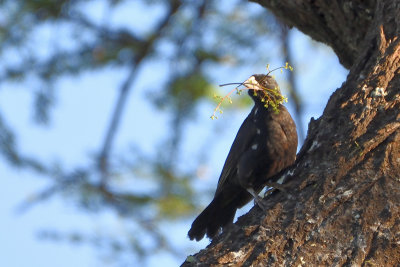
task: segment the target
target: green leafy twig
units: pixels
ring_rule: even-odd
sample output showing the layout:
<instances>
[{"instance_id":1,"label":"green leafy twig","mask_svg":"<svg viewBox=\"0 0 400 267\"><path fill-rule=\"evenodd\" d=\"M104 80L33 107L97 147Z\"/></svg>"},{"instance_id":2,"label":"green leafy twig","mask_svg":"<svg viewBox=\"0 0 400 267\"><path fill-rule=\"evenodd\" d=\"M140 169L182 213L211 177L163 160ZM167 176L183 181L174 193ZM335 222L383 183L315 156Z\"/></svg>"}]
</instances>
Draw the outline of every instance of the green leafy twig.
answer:
<instances>
[{"instance_id":1,"label":"green leafy twig","mask_svg":"<svg viewBox=\"0 0 400 267\"><path fill-rule=\"evenodd\" d=\"M267 109L270 105L276 113L279 111L278 108L279 104L284 104L282 103L287 102L287 98L283 95L278 92L277 88L271 89L267 88L263 86L259 83L260 88L253 88L255 96L258 93L255 91L267 91L270 93L266 94L266 98L261 99ZM231 85L239 85L230 91L223 97L214 94L214 98L220 100L213 113L210 117L212 120L219 118L215 115L218 111L221 115L223 112L220 108L224 100L228 99L229 103L232 104L231 94L236 90L236 93L240 96L243 90L251 90L248 88L239 89L240 86L247 84L253 84L249 83L241 82L243 83L229 83L218 85L221 87ZM266 67L268 72L267 75L275 71L280 69L282 74L283 69L293 71L293 67L286 62L285 66L280 67L270 70L268 63Z\"/></svg>"},{"instance_id":2,"label":"green leafy twig","mask_svg":"<svg viewBox=\"0 0 400 267\"><path fill-rule=\"evenodd\" d=\"M287 70L288 69L290 70L288 71L293 71L293 67L287 62L286 61L285 66L279 67L272 70L269 70L270 65L268 63L266 67L268 72L267 75L268 75L273 72L280 69L281 71L281 73L283 73L283 69Z\"/></svg>"},{"instance_id":3,"label":"green leafy twig","mask_svg":"<svg viewBox=\"0 0 400 267\"><path fill-rule=\"evenodd\" d=\"M220 108L221 105L225 99L229 99L228 100L231 105L233 102L230 96L236 89L237 93L238 94L240 95L243 89L239 89L240 86L245 84L243 83L227 83L229 84L225 84L219 85L220 87L228 85L239 84L238 86L233 89L227 94L223 97L220 96L215 94L214 97L216 99L220 99L220 102L219 100L218 104L214 110L213 115L209 117L213 120L219 118L215 115L218 111L221 115L223 112Z\"/></svg>"},{"instance_id":4,"label":"green leafy twig","mask_svg":"<svg viewBox=\"0 0 400 267\"><path fill-rule=\"evenodd\" d=\"M267 108L271 106L273 110L277 113L279 112L278 106L288 101L287 97L281 94L277 89L278 88L270 89L265 87L261 85L259 85L263 88L259 89L251 89L254 90L254 95L257 95L257 91L267 91L270 93L265 94L265 97L261 98L261 102L265 103L264 104L264 107Z\"/></svg>"}]
</instances>

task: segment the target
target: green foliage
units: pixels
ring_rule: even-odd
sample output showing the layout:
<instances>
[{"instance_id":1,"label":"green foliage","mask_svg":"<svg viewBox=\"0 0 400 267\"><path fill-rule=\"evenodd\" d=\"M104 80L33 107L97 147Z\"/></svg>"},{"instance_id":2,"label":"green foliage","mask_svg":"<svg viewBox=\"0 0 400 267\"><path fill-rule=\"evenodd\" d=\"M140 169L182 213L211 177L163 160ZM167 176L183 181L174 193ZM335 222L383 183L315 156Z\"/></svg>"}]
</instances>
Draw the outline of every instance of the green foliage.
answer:
<instances>
[{"instance_id":1,"label":"green foliage","mask_svg":"<svg viewBox=\"0 0 400 267\"><path fill-rule=\"evenodd\" d=\"M190 204L187 201L187 197L179 195L174 194L170 194L162 198L158 199L158 204L159 214L161 218L166 219L175 219L184 216L190 215L193 211L196 205Z\"/></svg>"},{"instance_id":2,"label":"green foliage","mask_svg":"<svg viewBox=\"0 0 400 267\"><path fill-rule=\"evenodd\" d=\"M212 85L205 76L204 74L195 72L186 75L174 77L169 84L167 93L164 98L168 102L170 106L176 109L188 111L199 101L207 96L212 90Z\"/></svg>"}]
</instances>

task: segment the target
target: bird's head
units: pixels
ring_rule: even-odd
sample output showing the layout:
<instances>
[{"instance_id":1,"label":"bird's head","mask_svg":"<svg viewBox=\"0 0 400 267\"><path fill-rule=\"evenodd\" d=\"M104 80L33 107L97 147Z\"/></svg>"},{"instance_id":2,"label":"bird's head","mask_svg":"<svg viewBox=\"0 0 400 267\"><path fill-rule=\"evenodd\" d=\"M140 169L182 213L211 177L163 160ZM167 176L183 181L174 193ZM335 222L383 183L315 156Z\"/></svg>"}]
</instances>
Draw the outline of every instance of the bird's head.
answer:
<instances>
[{"instance_id":1,"label":"bird's head","mask_svg":"<svg viewBox=\"0 0 400 267\"><path fill-rule=\"evenodd\" d=\"M263 103L265 107L271 106L275 109L281 104L282 104L287 100L281 93L278 85L274 78L271 76L263 74L254 74L242 84L249 89L248 93L256 103Z\"/></svg>"}]
</instances>

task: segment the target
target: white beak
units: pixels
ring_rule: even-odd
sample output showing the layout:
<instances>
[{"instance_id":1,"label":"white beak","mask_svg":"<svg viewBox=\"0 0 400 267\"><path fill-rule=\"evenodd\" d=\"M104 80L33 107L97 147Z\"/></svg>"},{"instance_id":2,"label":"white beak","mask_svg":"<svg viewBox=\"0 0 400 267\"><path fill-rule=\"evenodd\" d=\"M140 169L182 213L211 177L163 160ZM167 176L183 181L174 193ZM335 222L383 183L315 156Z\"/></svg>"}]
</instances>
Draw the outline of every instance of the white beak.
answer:
<instances>
[{"instance_id":1,"label":"white beak","mask_svg":"<svg viewBox=\"0 0 400 267\"><path fill-rule=\"evenodd\" d=\"M244 86L248 88L249 89L262 90L262 88L259 83L258 80L257 82L254 76L251 76L251 77L247 79L244 83Z\"/></svg>"}]
</instances>

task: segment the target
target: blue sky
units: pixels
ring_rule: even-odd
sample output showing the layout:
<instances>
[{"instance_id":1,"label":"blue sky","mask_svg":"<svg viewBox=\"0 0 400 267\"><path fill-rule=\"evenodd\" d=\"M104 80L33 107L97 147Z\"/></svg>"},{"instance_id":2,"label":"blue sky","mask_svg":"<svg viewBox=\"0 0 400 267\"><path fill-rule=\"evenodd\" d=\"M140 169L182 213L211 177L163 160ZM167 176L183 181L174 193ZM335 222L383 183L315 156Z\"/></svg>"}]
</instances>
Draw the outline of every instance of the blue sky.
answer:
<instances>
[{"instance_id":1,"label":"blue sky","mask_svg":"<svg viewBox=\"0 0 400 267\"><path fill-rule=\"evenodd\" d=\"M25 153L37 155L40 159L51 162L59 160L68 167L90 164L88 156L97 152L102 142L114 103L118 86L126 75L124 71L108 68L101 71L88 73L78 77L65 77L56 84L59 88L56 106L51 115L50 127L36 127L32 121L32 95L23 85L11 84L0 84L0 108L9 125L18 133L19 146ZM123 234L125 225L111 213L90 214L84 213L74 206L74 202L60 196L35 206L24 213L18 213L17 208L20 203L48 185L48 180L37 176L29 172L10 168L4 161L0 161L0 169L3 185L0 190L3 201L0 202L0 235L3 241L0 245L0 266L58 266L114 266L113 262L102 256L101 251L89 245L73 245L68 242L41 241L37 236L41 229L55 229L63 232L74 231L105 234ZM318 46L296 30L292 35L292 46L295 57L294 65L297 70L299 87L302 93L305 111L303 124L306 130L310 117L319 117L330 95L345 79L347 72L340 66L336 57L329 48ZM157 71L157 62L151 62L141 71L140 78L135 82L133 91L129 98L127 107L115 145L117 151L124 151L132 141L140 140L141 149L151 154L154 150L153 145L162 137L161 132L167 128L166 115L156 111L146 100L143 92L152 76L152 72ZM202 105L199 114L200 119L188 126L185 143L189 155L191 145L203 135L210 134L211 124L224 123L226 127L215 146L210 151L210 170L207 181L197 181L211 187L215 186L218 176L238 128L249 111L226 113L216 121L209 120L213 107L209 105ZM178 246L194 248L186 254L195 252L208 244L207 239L195 244L185 237L192 218L175 225L165 225L165 231L173 231ZM160 260L165 261L165 266L175 266L185 260L163 253L157 253L154 258L149 259L148 266L156 266ZM246 78L252 74L266 71L264 65L257 65L250 69L241 71L240 75ZM226 83L237 77L225 72L216 83ZM114 19L113 23L119 24L119 18L133 15L121 9L120 17ZM101 18L103 13L94 8L92 16ZM143 25L150 25L149 16L142 16ZM284 90L284 79L277 73L277 79Z\"/></svg>"}]
</instances>

